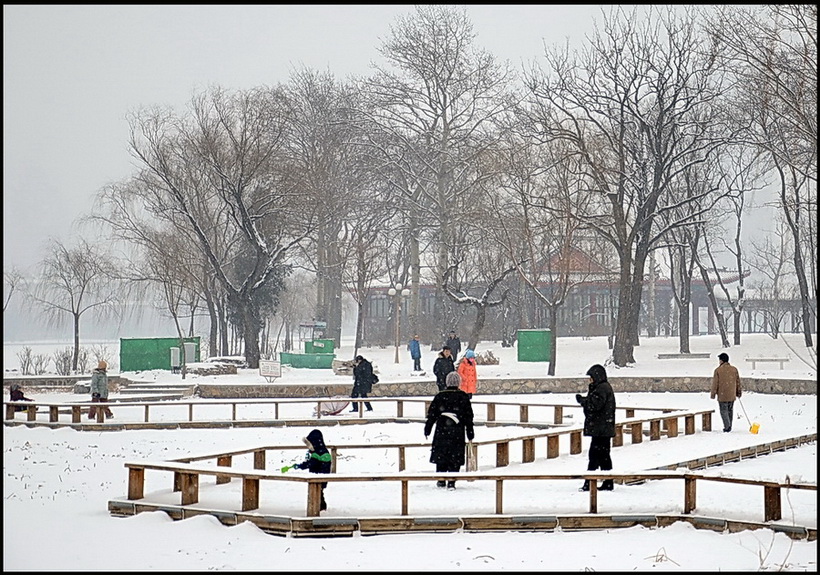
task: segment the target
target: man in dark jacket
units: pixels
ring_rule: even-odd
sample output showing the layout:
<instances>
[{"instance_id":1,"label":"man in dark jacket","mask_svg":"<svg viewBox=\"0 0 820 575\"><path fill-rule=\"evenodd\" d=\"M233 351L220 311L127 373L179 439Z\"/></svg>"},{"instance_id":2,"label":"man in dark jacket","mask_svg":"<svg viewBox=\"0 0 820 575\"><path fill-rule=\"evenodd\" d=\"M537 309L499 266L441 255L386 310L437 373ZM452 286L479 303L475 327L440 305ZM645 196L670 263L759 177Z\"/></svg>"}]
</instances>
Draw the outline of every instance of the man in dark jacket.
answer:
<instances>
[{"instance_id":1,"label":"man in dark jacket","mask_svg":"<svg viewBox=\"0 0 820 575\"><path fill-rule=\"evenodd\" d=\"M304 461L293 466L298 469L306 469L311 473L320 473L329 474L331 471L332 457L324 442L323 436L321 431L317 429L313 429L302 441L309 447ZM327 510L327 505L324 496L324 492L327 482L321 483L321 497L320 510Z\"/></svg>"},{"instance_id":2,"label":"man in dark jacket","mask_svg":"<svg viewBox=\"0 0 820 575\"><path fill-rule=\"evenodd\" d=\"M445 344L446 346L450 347L454 360L457 359L461 349L461 342L455 331L451 330L449 334L448 338Z\"/></svg>"},{"instance_id":3,"label":"man in dark jacket","mask_svg":"<svg viewBox=\"0 0 820 575\"><path fill-rule=\"evenodd\" d=\"M436 382L439 392L446 389L446 378L448 374L455 371L454 361L450 347L445 345L439 353L434 363L433 372L436 377Z\"/></svg>"},{"instance_id":4,"label":"man in dark jacket","mask_svg":"<svg viewBox=\"0 0 820 575\"><path fill-rule=\"evenodd\" d=\"M583 408L585 418L583 434L591 437L589 456L588 471L599 470L605 471L613 469L610 454L611 438L615 436L615 418L616 404L613 390L607 379L607 374L603 366L595 364L586 372L590 380L587 397L576 393L576 400ZM600 490L613 490L613 480L605 479L600 486ZM579 490L583 491L589 491L589 481L587 480Z\"/></svg>"},{"instance_id":5,"label":"man in dark jacket","mask_svg":"<svg viewBox=\"0 0 820 575\"><path fill-rule=\"evenodd\" d=\"M353 369L354 383L351 398L359 398L357 397L367 398L372 389L374 376L371 362L370 362L358 354L354 360L354 371ZM365 402L366 411L372 411L372 406L370 402ZM358 406L354 402L351 412L358 412Z\"/></svg>"},{"instance_id":6,"label":"man in dark jacket","mask_svg":"<svg viewBox=\"0 0 820 575\"><path fill-rule=\"evenodd\" d=\"M465 462L465 433L468 440L472 441L474 437L473 412L470 400L466 393L459 389L461 379L457 372L450 372L446 378L446 388L435 396L429 407L424 432L425 438L428 438L435 424L435 432L432 443L430 462L435 463L437 472L457 472ZM455 481L447 481L447 489L455 489ZM441 480L437 482L437 487L445 487L445 481Z\"/></svg>"}]
</instances>

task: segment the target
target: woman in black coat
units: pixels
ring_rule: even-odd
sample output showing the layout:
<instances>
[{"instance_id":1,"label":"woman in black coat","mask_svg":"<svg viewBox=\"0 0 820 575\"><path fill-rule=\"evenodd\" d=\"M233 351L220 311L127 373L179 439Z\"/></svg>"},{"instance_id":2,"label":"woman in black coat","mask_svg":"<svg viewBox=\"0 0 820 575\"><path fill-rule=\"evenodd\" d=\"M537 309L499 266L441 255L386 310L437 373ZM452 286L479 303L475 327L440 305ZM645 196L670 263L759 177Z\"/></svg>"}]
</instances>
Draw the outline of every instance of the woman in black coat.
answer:
<instances>
[{"instance_id":1,"label":"woman in black coat","mask_svg":"<svg viewBox=\"0 0 820 575\"><path fill-rule=\"evenodd\" d=\"M583 408L585 418L583 435L592 437L590 444L588 470L592 471L599 469L604 471L613 469L610 454L610 439L615 436L615 419L616 403L613 390L607 378L607 374L603 366L595 364L586 372L590 379L587 397L576 394L576 399ZM600 490L610 490L614 488L612 479L607 479L602 482ZM580 491L589 491L589 481L585 481Z\"/></svg>"},{"instance_id":2,"label":"woman in black coat","mask_svg":"<svg viewBox=\"0 0 820 575\"><path fill-rule=\"evenodd\" d=\"M359 398L357 397L367 398L372 389L374 376L371 362L370 362L358 354L354 360L354 371L353 369L354 383L351 398ZM372 407L370 402L365 402L366 411L372 411ZM358 407L354 402L351 412L358 412Z\"/></svg>"},{"instance_id":3,"label":"woman in black coat","mask_svg":"<svg viewBox=\"0 0 820 575\"><path fill-rule=\"evenodd\" d=\"M457 472L465 462L465 433L468 440L472 441L474 437L473 412L469 396L459 388L461 378L456 371L447 374L446 383L447 387L435 396L429 407L424 432L426 439L435 425L436 430L433 438L430 461L436 464L436 472ZM455 481L447 481L447 489L455 489ZM445 488L445 481L439 480L436 486Z\"/></svg>"}]
</instances>

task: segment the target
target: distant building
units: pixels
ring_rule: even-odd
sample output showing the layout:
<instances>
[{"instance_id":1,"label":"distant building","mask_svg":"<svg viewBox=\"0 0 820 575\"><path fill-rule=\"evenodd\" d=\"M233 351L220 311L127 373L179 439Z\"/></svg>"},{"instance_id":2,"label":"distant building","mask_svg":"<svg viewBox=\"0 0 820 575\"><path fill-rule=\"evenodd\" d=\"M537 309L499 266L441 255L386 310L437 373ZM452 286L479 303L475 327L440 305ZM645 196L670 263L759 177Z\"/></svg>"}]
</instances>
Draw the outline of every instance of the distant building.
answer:
<instances>
[{"instance_id":1,"label":"distant building","mask_svg":"<svg viewBox=\"0 0 820 575\"><path fill-rule=\"evenodd\" d=\"M564 304L558 310L557 336L603 336L612 334L617 312L619 281L617 270L607 269L580 250L573 248L570 252L570 276L574 284ZM504 305L488 310L482 339L512 343L517 329L548 328L547 308L516 275L510 275L503 287L511 289ZM423 283L419 289L419 315L417 328L424 341L439 339L451 329L456 329L463 337L475 322L475 309L471 306L457 306L445 298L444 324L437 326L434 318L435 286ZM371 288L363 307L364 345L393 345L395 332L394 298L387 294L389 286ZM650 279L645 280L640 318L642 334L648 333L648 297L654 292L654 308L655 334L661 336L677 336L678 322L670 278L655 277L653 289L649 290ZM690 325L692 335L718 333L716 317L710 305L706 286L701 278L692 278ZM746 298L741 319L741 331L748 333L769 332L766 309L771 302ZM800 330L800 300L779 301L784 318L779 331L795 332ZM409 305L401 305L401 341L405 343L414 329L409 323ZM715 291L716 299L723 310L728 332L732 333L732 311L719 289ZM724 285L734 286L740 277L726 270L720 270ZM550 283L545 281L538 284L540 292L549 295ZM553 256L553 270L563 263L557 256Z\"/></svg>"}]
</instances>

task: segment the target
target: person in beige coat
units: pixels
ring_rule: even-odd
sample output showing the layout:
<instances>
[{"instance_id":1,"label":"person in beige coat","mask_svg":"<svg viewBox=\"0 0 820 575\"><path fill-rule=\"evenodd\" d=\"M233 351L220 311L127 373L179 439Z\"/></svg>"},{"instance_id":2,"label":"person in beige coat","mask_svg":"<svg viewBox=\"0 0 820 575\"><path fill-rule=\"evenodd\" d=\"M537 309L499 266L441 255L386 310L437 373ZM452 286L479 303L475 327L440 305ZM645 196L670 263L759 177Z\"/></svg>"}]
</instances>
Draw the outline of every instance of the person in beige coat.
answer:
<instances>
[{"instance_id":1,"label":"person in beige coat","mask_svg":"<svg viewBox=\"0 0 820 575\"><path fill-rule=\"evenodd\" d=\"M737 368L730 364L728 354L724 353L718 354L719 365L714 371L710 396L711 400L717 398L719 409L723 422L723 432L732 432L733 412L733 405L736 398L740 398L742 394L741 384L739 374Z\"/></svg>"}]
</instances>

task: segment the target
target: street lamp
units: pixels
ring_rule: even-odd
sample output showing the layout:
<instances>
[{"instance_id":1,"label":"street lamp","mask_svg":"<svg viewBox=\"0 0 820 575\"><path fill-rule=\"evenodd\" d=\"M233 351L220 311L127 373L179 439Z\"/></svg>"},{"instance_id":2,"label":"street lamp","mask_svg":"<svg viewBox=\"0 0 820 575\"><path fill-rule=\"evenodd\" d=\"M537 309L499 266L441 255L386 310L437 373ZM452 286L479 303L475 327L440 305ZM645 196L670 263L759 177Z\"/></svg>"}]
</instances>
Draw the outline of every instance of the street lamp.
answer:
<instances>
[{"instance_id":1,"label":"street lamp","mask_svg":"<svg viewBox=\"0 0 820 575\"><path fill-rule=\"evenodd\" d=\"M400 283L396 283L395 286L388 289L388 293L391 297L395 296L396 300L395 305L396 312L395 325L395 354L394 363L398 364L400 362L399 357L400 331L401 307L402 297L407 297L411 292L406 288L402 289L403 285Z\"/></svg>"}]
</instances>

